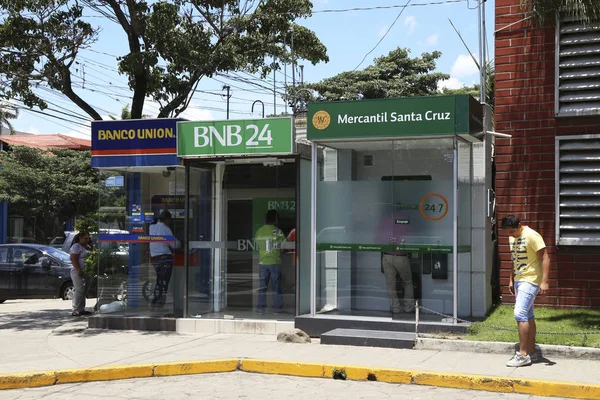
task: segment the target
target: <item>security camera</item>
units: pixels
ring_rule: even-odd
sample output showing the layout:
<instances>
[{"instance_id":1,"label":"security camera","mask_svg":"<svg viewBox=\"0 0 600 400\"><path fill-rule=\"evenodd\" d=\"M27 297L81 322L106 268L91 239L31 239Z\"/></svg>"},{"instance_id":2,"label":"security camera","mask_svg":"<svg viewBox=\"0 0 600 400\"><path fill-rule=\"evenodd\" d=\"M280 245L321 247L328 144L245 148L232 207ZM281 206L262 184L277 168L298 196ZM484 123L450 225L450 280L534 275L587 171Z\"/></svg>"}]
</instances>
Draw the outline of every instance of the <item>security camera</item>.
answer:
<instances>
[{"instance_id":1,"label":"security camera","mask_svg":"<svg viewBox=\"0 0 600 400\"><path fill-rule=\"evenodd\" d=\"M169 178L171 175L171 171L167 170L163 170L162 173L163 177L165 178Z\"/></svg>"}]
</instances>

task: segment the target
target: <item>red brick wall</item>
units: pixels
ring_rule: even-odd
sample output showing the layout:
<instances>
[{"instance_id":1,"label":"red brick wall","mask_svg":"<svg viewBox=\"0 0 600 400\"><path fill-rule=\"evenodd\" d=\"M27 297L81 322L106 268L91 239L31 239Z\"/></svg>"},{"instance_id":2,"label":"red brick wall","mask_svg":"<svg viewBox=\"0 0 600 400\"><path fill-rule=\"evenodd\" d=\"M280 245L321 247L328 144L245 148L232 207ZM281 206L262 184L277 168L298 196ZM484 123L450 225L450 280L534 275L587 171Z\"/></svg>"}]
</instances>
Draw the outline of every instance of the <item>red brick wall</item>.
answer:
<instances>
[{"instance_id":1,"label":"red brick wall","mask_svg":"<svg viewBox=\"0 0 600 400\"><path fill-rule=\"evenodd\" d=\"M532 22L523 20L526 16L519 7L520 0L496 0L495 43L495 61L496 81L495 110L496 131L511 134L512 139L496 139L496 166L497 220L508 214L518 215L523 222L539 232L544 237L551 260L549 295L537 297L536 304L544 304L559 307L600 307L600 247L555 246L555 136L575 134L600 134L600 117L588 118L555 118L554 110L555 70L555 30L553 25L543 29L536 28ZM499 229L500 282L503 302L514 302L514 297L509 294L507 286L512 266L509 253L507 235Z\"/></svg>"}]
</instances>

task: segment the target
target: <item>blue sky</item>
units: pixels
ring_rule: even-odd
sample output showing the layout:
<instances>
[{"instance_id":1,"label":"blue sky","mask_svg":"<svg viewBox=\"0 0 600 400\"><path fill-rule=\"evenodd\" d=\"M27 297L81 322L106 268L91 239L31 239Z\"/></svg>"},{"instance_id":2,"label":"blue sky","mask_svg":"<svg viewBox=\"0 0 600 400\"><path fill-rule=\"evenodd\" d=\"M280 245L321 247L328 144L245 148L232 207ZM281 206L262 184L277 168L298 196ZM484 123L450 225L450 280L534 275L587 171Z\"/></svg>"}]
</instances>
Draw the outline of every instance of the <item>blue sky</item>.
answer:
<instances>
[{"instance_id":1,"label":"blue sky","mask_svg":"<svg viewBox=\"0 0 600 400\"><path fill-rule=\"evenodd\" d=\"M324 10L367 7L404 6L407 0L313 0L315 12L312 17L298 22L314 31L327 48L330 62L316 65L300 61L304 66L304 81L315 82L355 68L380 39L385 38L358 68L363 68L371 64L374 58L387 54L397 47L410 48L412 57L436 50L442 51L442 56L438 61L437 70L451 75L451 79L444 84L454 88L479 82L477 68L447 19L452 20L473 53L478 53L478 36L477 0L452 0L444 4L417 5L445 0L411 0L409 6L368 11L318 12ZM98 42L89 49L82 52L80 62L75 71L76 92L104 115L120 115L120 109L131 101L126 78L116 72L116 56L126 54L128 44L121 29L87 12L91 23L102 28ZM261 87L221 77L203 79L184 117L192 120L225 119L226 100L221 94L224 83L231 86L230 119L261 117L261 105L257 102L253 115L250 108L256 99L265 103L265 115L274 112L273 95L267 88L273 88L273 75L264 82L240 72L237 76L253 82ZM19 119L13 123L16 130L33 133L61 133L79 137L89 137L89 118L62 95L42 90L42 97L50 102L50 108L61 112L47 110L64 121L22 109ZM486 16L489 58L493 58L494 0L486 1ZM147 101L145 113L154 117L158 112L157 105ZM280 93L284 82L284 73L278 73L275 78ZM278 95L276 102L278 114L285 110L283 101ZM291 67L287 66L288 84L291 84ZM401 14L392 28L393 22L402 10ZM389 33L384 37L385 32L391 27Z\"/></svg>"}]
</instances>

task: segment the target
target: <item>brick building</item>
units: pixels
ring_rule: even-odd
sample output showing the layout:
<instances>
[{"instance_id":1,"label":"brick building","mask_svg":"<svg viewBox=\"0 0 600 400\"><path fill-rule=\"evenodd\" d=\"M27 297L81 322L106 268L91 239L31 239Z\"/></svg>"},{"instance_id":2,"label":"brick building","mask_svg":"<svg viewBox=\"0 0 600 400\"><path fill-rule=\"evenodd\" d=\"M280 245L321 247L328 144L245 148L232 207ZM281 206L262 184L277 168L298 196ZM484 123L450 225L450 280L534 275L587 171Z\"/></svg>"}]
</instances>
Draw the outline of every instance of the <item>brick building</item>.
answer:
<instances>
[{"instance_id":1,"label":"brick building","mask_svg":"<svg viewBox=\"0 0 600 400\"><path fill-rule=\"evenodd\" d=\"M551 260L550 289L548 296L539 296L535 303L561 307L600 307L600 22L584 25L561 16L558 22L551 21L543 28L537 28L519 6L521 0L496 0L495 37L495 62L496 76L495 115L496 131L511 134L512 139L496 139L496 168L497 220L508 214L516 214L526 224L539 231L545 239ZM499 231L500 282L504 302L514 301L507 288L511 264L506 234Z\"/></svg>"}]
</instances>

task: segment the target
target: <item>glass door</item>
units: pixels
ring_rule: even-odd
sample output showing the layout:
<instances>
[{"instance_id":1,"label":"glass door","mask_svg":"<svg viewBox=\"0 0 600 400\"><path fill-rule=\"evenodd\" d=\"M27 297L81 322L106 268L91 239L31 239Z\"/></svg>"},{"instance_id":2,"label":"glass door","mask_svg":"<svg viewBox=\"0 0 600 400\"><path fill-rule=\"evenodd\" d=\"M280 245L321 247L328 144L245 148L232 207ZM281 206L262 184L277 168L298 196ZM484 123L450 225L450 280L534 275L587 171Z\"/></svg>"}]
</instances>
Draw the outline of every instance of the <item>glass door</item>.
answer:
<instances>
[{"instance_id":1,"label":"glass door","mask_svg":"<svg viewBox=\"0 0 600 400\"><path fill-rule=\"evenodd\" d=\"M390 246L394 239L392 211L393 203L391 181L385 178L393 174L393 153L391 141L336 144L337 149L325 149L323 161L323 175L317 186L317 289L316 312L321 314L355 316L391 317L391 308L383 265L384 256L392 251Z\"/></svg>"},{"instance_id":2,"label":"glass door","mask_svg":"<svg viewBox=\"0 0 600 400\"><path fill-rule=\"evenodd\" d=\"M219 291L213 291L215 282L214 275L215 242L213 241L214 203L213 199L214 185L214 168L194 167L189 167L187 187L188 199L186 218L187 218L187 234L188 246L187 259L188 265L186 274L187 280L187 316L193 317L212 312L214 308L215 295L218 303Z\"/></svg>"},{"instance_id":3,"label":"glass door","mask_svg":"<svg viewBox=\"0 0 600 400\"><path fill-rule=\"evenodd\" d=\"M434 139L415 139L399 140L394 142L393 176L387 178L393 181L393 227L395 242L394 253L396 281L387 284L395 284L396 292L390 296L399 299L394 314L394 318L414 320L415 301L419 300L419 305L433 311L450 315L453 313L453 287L452 258L454 235L454 214L453 210L454 196L453 171L454 159L454 138L438 138ZM440 319L437 315L422 309L421 318L425 320Z\"/></svg>"},{"instance_id":4,"label":"glass door","mask_svg":"<svg viewBox=\"0 0 600 400\"><path fill-rule=\"evenodd\" d=\"M291 160L281 160L271 158L262 160L231 160L214 164L214 171L200 168L190 168L189 192L191 213L189 224L190 257L188 297L188 316L235 319L240 318L289 319L295 317L296 286L295 255L296 201L296 163Z\"/></svg>"}]
</instances>

